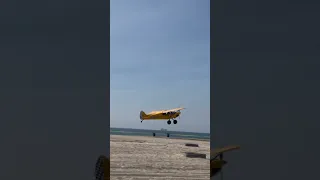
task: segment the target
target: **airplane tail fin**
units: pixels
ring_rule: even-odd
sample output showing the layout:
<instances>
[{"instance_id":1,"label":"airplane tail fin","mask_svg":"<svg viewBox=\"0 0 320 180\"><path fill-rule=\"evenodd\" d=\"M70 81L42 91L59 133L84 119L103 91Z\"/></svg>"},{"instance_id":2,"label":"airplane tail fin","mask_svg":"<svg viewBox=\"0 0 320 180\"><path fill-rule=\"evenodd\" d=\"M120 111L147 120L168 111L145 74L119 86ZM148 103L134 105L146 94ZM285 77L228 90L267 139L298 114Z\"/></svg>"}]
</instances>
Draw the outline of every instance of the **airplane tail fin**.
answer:
<instances>
[{"instance_id":1,"label":"airplane tail fin","mask_svg":"<svg viewBox=\"0 0 320 180\"><path fill-rule=\"evenodd\" d=\"M146 115L144 111L140 111L140 119L143 120Z\"/></svg>"}]
</instances>

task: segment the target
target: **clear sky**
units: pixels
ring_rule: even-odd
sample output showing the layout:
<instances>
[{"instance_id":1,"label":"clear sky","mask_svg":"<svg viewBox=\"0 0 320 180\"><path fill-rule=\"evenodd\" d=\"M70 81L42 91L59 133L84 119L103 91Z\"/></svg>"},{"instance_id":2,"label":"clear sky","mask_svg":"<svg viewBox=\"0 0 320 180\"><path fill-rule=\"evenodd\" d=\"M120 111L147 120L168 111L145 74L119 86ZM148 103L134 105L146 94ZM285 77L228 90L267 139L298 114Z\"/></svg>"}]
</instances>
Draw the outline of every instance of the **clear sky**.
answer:
<instances>
[{"instance_id":1,"label":"clear sky","mask_svg":"<svg viewBox=\"0 0 320 180\"><path fill-rule=\"evenodd\" d=\"M198 132L210 132L210 1L208 0L130 0L111 0L110 46L111 74L110 88L111 98L110 105L111 112L110 127L121 127L147 129L157 129L164 128L171 130ZM186 108L182 113L181 118L176 125L172 124L169 126L166 121L145 121L140 124L139 113L141 110L148 112L156 110L175 108L181 106Z\"/></svg>"}]
</instances>

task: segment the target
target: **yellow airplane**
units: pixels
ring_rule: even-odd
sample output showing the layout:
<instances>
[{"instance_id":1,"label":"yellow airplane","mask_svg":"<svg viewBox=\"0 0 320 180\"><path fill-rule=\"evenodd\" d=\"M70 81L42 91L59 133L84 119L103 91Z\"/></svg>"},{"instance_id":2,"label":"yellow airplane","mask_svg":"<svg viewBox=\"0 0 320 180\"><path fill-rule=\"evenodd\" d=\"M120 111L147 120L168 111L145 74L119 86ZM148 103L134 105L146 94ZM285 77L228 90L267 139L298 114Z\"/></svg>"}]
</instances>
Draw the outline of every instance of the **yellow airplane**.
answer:
<instances>
[{"instance_id":1,"label":"yellow airplane","mask_svg":"<svg viewBox=\"0 0 320 180\"><path fill-rule=\"evenodd\" d=\"M227 146L229 147L225 147L217 149L213 151L211 151L210 156L214 158L210 158L210 169L211 169L210 173L210 177L212 177L216 175L220 172L220 176L222 180L223 178L222 168L228 163L223 158L223 153L239 149L241 147L237 146Z\"/></svg>"},{"instance_id":2,"label":"yellow airplane","mask_svg":"<svg viewBox=\"0 0 320 180\"><path fill-rule=\"evenodd\" d=\"M177 124L177 120L175 118L179 117L181 113L181 109L182 110L186 108L177 108L168 110L153 111L151 112L146 114L144 111L140 111L140 114L141 124L143 120L167 120L167 124L171 125L171 121L170 120L172 119L174 124Z\"/></svg>"}]
</instances>

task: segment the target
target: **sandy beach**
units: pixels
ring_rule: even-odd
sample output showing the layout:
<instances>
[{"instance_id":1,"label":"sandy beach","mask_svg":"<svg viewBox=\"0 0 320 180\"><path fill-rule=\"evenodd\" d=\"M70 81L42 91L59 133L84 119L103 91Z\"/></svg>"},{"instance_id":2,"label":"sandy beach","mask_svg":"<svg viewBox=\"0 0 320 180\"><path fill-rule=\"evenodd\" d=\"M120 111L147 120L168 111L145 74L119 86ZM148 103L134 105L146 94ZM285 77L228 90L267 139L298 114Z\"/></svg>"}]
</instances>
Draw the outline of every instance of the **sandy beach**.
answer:
<instances>
[{"instance_id":1,"label":"sandy beach","mask_svg":"<svg viewBox=\"0 0 320 180\"><path fill-rule=\"evenodd\" d=\"M132 136L110 135L110 161L111 180L118 180L126 179L135 180L152 180L176 179L174 180L182 179L199 180L206 179L206 180L210 179L210 165L208 160L210 148L210 142L208 141L177 139L140 136ZM200 158L189 158L185 156L187 152L206 154L208 159ZM184 145L187 143L199 144L199 147L189 147Z\"/></svg>"}]
</instances>

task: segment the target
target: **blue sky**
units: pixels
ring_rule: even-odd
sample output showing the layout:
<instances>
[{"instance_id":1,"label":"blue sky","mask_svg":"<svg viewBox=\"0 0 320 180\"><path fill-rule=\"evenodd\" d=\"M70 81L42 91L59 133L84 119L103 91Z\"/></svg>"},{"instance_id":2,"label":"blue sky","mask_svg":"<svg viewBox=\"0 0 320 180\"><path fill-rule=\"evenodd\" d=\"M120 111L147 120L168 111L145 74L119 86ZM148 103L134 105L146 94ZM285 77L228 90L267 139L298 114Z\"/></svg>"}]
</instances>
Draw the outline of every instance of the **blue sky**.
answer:
<instances>
[{"instance_id":1,"label":"blue sky","mask_svg":"<svg viewBox=\"0 0 320 180\"><path fill-rule=\"evenodd\" d=\"M111 114L110 127L124 127L144 129L158 129L165 128L169 130L187 131L194 132L210 132L210 8L210 0L116 0L111 0L110 47L111 72L110 79ZM176 125L167 125L166 121L145 121L140 124L139 113L141 110L148 112L156 110L175 108L180 106L186 107Z\"/></svg>"}]
</instances>

